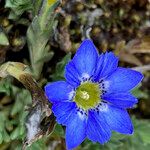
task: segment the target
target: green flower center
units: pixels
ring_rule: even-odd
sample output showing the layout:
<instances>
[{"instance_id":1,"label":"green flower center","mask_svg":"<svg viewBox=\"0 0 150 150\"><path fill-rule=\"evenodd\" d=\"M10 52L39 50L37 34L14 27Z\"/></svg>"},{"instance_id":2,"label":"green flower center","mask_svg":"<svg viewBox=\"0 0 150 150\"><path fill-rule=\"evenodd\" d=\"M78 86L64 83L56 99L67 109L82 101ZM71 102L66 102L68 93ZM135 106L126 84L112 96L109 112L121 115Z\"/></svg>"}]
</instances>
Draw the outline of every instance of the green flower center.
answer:
<instances>
[{"instance_id":1,"label":"green flower center","mask_svg":"<svg viewBox=\"0 0 150 150\"><path fill-rule=\"evenodd\" d=\"M75 103L76 101L77 106L85 110L87 110L94 107L99 103L101 99L100 98L101 92L99 86L99 84L95 83L87 82L85 82L81 84L76 90L76 94L74 98Z\"/></svg>"}]
</instances>

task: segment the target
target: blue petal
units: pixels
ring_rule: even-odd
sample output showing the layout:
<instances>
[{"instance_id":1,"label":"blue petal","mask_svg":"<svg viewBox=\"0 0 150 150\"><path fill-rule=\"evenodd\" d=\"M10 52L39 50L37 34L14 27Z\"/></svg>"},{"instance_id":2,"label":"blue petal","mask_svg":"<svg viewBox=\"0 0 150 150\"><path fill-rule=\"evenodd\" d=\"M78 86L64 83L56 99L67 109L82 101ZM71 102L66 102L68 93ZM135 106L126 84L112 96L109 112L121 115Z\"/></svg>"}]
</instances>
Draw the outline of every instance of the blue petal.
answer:
<instances>
[{"instance_id":1,"label":"blue petal","mask_svg":"<svg viewBox=\"0 0 150 150\"><path fill-rule=\"evenodd\" d=\"M117 57L111 52L108 53L107 51L105 54L101 54L99 57L97 65L97 67L94 78L95 80L96 81L97 81L109 75L117 69L118 63L118 57Z\"/></svg>"},{"instance_id":2,"label":"blue petal","mask_svg":"<svg viewBox=\"0 0 150 150\"><path fill-rule=\"evenodd\" d=\"M82 143L86 137L86 119L83 117L82 117L76 112L77 113L73 113L70 117L70 121L68 121L68 123L66 127L66 141L67 149L72 149L76 147Z\"/></svg>"},{"instance_id":3,"label":"blue petal","mask_svg":"<svg viewBox=\"0 0 150 150\"><path fill-rule=\"evenodd\" d=\"M123 134L132 134L133 132L133 128L132 123L130 119L130 117L125 109L115 107L115 106L110 105L106 104L102 104L100 107L100 113L98 114L105 116L105 118L107 122L107 123L110 127L112 131L113 130L119 132Z\"/></svg>"},{"instance_id":4,"label":"blue petal","mask_svg":"<svg viewBox=\"0 0 150 150\"><path fill-rule=\"evenodd\" d=\"M93 75L96 67L98 56L98 52L93 43L91 40L84 40L81 44L74 57L70 63L66 66L66 71L65 75L67 82L71 83L72 82L76 82L80 81L84 78L88 79L89 78Z\"/></svg>"},{"instance_id":5,"label":"blue petal","mask_svg":"<svg viewBox=\"0 0 150 150\"><path fill-rule=\"evenodd\" d=\"M103 144L109 140L111 136L111 133L110 128L105 120L106 119L102 116L104 115L98 115L98 113L93 111L94 112L90 111L89 110L87 125L87 137L94 142L98 142L102 144Z\"/></svg>"},{"instance_id":6,"label":"blue petal","mask_svg":"<svg viewBox=\"0 0 150 150\"><path fill-rule=\"evenodd\" d=\"M134 106L134 104L135 104L139 101L130 93L115 93L107 94L107 93L103 95L102 98L103 99L119 107L124 108L130 108Z\"/></svg>"},{"instance_id":7,"label":"blue petal","mask_svg":"<svg viewBox=\"0 0 150 150\"><path fill-rule=\"evenodd\" d=\"M59 82L50 83L45 86L45 91L46 95L48 98L50 102L54 103L54 102L69 101L73 96L73 87L64 81L57 81Z\"/></svg>"},{"instance_id":8,"label":"blue petal","mask_svg":"<svg viewBox=\"0 0 150 150\"><path fill-rule=\"evenodd\" d=\"M110 76L106 78L104 82L103 81L105 89L108 93L123 92L129 91L139 84L143 78L143 75L139 72L129 69L121 68L117 68L117 70L113 72Z\"/></svg>"},{"instance_id":9,"label":"blue petal","mask_svg":"<svg viewBox=\"0 0 150 150\"><path fill-rule=\"evenodd\" d=\"M76 106L74 102L64 102L60 103L57 103L53 104L52 109L53 112L55 116L58 123L63 125L67 125L68 121L69 119L70 121L70 117L74 112L75 114L76 108Z\"/></svg>"},{"instance_id":10,"label":"blue petal","mask_svg":"<svg viewBox=\"0 0 150 150\"><path fill-rule=\"evenodd\" d=\"M75 67L72 61L71 61L66 65L65 70L65 77L68 83L72 85L74 87L76 87L80 85L79 75L76 68Z\"/></svg>"}]
</instances>

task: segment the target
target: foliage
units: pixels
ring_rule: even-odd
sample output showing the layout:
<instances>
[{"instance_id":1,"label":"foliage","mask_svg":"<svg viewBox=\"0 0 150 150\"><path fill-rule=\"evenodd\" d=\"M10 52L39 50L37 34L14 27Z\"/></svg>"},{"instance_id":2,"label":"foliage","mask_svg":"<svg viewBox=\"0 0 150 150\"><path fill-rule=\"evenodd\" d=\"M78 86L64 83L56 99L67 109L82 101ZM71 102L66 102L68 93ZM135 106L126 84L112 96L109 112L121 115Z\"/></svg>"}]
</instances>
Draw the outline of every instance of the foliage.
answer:
<instances>
[{"instance_id":1,"label":"foliage","mask_svg":"<svg viewBox=\"0 0 150 150\"><path fill-rule=\"evenodd\" d=\"M150 146L150 122L149 118L150 114L149 108L150 104L149 97L149 77L150 75L148 71L149 67L149 36L145 39L143 35L149 33L147 26L147 22L149 18L150 3L142 0L134 1L122 1L114 0L110 1L96 0L97 1L88 0L86 4L79 1L64 1L58 10L55 9L58 8L60 1L52 0L5 0L5 6L3 6L4 0L0 1L0 63L6 60L20 61L30 65L33 74L39 81L42 87L44 82L60 80L64 79L64 68L65 66L71 58L70 52L74 53L79 44L84 37L83 32L90 24L90 29L89 34L98 48L104 51L107 49L112 50L119 56L121 65L131 67L144 71L145 78L142 85L133 90L133 94L141 100L133 111L130 112L137 116L132 118L135 129L134 135L130 136L121 135L114 132L110 141L104 145L93 143L87 140L76 149L87 150L119 150L117 149L126 150L148 150ZM26 117L28 113L26 110L27 106L31 104L31 95L19 82L9 77L6 79L0 79L0 119L0 150L21 150L23 141L26 135L25 124ZM65 135L64 128L60 125L57 124L52 135L43 138L33 143L27 150L46 150L55 145L53 149L61 150L66 148L59 147L60 143L65 147L64 140ZM22 41L20 37L23 37L24 42L17 42ZM46 62L47 69L43 67ZM46 76L50 77L45 81ZM57 16L59 11L61 15ZM146 70L144 67L146 63ZM49 60L53 57L52 61Z\"/></svg>"},{"instance_id":2,"label":"foliage","mask_svg":"<svg viewBox=\"0 0 150 150\"><path fill-rule=\"evenodd\" d=\"M24 121L25 123L25 117L27 114L27 112L21 110L24 110L24 106L31 103L31 98L29 93L27 90L21 89L11 84L11 79L6 79L8 80L2 80L0 83L0 92L4 93L8 96L15 98L16 98L13 107L11 105L4 111L0 113L0 117L3 119L0 129L0 140L2 144L2 142L11 143L11 140L20 140L24 138L25 134ZM132 136L122 135L114 132L110 141L104 145L101 145L97 143L93 144L93 143L87 140L77 149L89 150L92 149L96 150L100 149L105 150L105 149L110 150L124 149L141 150L143 147L145 150L149 150L148 149L150 145L150 129L149 131L150 125L150 121L147 120L137 119L134 117L132 118L135 129L135 130L134 134ZM64 72L64 68L65 66L71 58L71 54L67 54L61 61L57 63L55 71L51 78L54 80L60 80L63 78ZM44 138L32 144L33 145L28 148L28 150L33 150L38 148L47 149L47 146L43 143L47 142L45 138ZM65 138L63 128L59 125L57 125L52 135L52 137L59 137ZM15 148L19 150L21 149L21 144L19 141L19 145ZM11 120L9 120L10 115L11 117L15 115L15 119ZM11 148L12 147L16 146L13 144L11 144ZM15 129L15 131L13 127L17 125L18 125ZM140 91L139 87L136 90ZM8 129L12 129L8 131Z\"/></svg>"},{"instance_id":3,"label":"foliage","mask_svg":"<svg viewBox=\"0 0 150 150\"><path fill-rule=\"evenodd\" d=\"M116 150L120 149L124 150L128 149L135 150L139 150L143 149L148 150L150 145L150 124L150 120L137 119L136 117L132 117L133 124L135 129L134 134L130 136L124 135L114 132L113 133L110 142L106 143L105 145L101 145L97 143L93 144L91 141L87 140L81 145L79 149L88 150L92 150L90 149L97 150L101 149L104 150ZM68 54L59 62L57 63L56 68L56 69L53 75L51 76L54 81L57 80L62 80L64 75L64 68L65 66L71 58L70 54ZM147 97L149 96L138 87L135 90L134 88L133 94L139 98L149 98ZM59 126L56 126L58 127L54 130L54 133L60 136L64 137L63 129Z\"/></svg>"},{"instance_id":4,"label":"foliage","mask_svg":"<svg viewBox=\"0 0 150 150\"><path fill-rule=\"evenodd\" d=\"M54 9L58 6L59 2L58 1L54 1L51 5L48 0L43 0L45 1L41 2L42 4L41 8L38 10L40 13L34 17L32 22L27 31L27 39L30 55L31 64L33 72L33 73L37 79L40 75L43 67L43 64L52 58L53 54L53 52L48 50L50 50L50 48L48 44L47 46L48 39L49 41L50 34L52 30L54 24L54 20L56 16L55 12L54 14Z\"/></svg>"},{"instance_id":5,"label":"foliage","mask_svg":"<svg viewBox=\"0 0 150 150\"><path fill-rule=\"evenodd\" d=\"M6 8L10 8L11 10L10 14L9 15L9 19L11 19L15 20L19 19L20 16L26 11L31 10L33 6L32 5L30 0L6 0L5 8L6 6Z\"/></svg>"},{"instance_id":6,"label":"foliage","mask_svg":"<svg viewBox=\"0 0 150 150\"><path fill-rule=\"evenodd\" d=\"M61 61L57 63L54 73L51 75L51 77L53 81L62 80L64 79L64 69L66 65L69 61L70 59L71 61L71 53L68 53Z\"/></svg>"},{"instance_id":7,"label":"foliage","mask_svg":"<svg viewBox=\"0 0 150 150\"><path fill-rule=\"evenodd\" d=\"M137 98L141 98L148 99L149 96L147 92L145 91L140 90L140 88L139 87L135 88L132 92L132 94L136 96Z\"/></svg>"},{"instance_id":8,"label":"foliage","mask_svg":"<svg viewBox=\"0 0 150 150\"><path fill-rule=\"evenodd\" d=\"M1 80L0 83L0 92L5 94L5 96L1 102L0 105L3 111L0 111L0 117L2 121L1 120L0 129L0 143L4 142L7 143L11 143L12 140L16 140L17 139L21 140L24 138L25 134L25 119L27 115L27 111L25 111L25 106L29 104L31 104L31 97L28 90L18 88L18 87L11 84L11 80L9 79L5 79L7 80ZM14 105L10 100L12 97L12 101L14 101Z\"/></svg>"},{"instance_id":9,"label":"foliage","mask_svg":"<svg viewBox=\"0 0 150 150\"><path fill-rule=\"evenodd\" d=\"M7 147L13 150L21 150L22 148L22 142L24 139L26 135L25 123L28 112L28 111L24 109L29 105L31 105L31 96L28 90L18 88L17 86L12 85L12 79L8 78L4 80L1 80L0 83L0 92L6 95L2 100L0 104L0 108L4 111L0 111L0 116L1 120L0 127L0 149L6 149L3 147ZM35 150L40 147L44 150L45 149L46 150L45 142L44 138L32 144L32 146L28 147L27 150ZM14 102L14 104L13 105L10 101L11 97Z\"/></svg>"},{"instance_id":10,"label":"foliage","mask_svg":"<svg viewBox=\"0 0 150 150\"><path fill-rule=\"evenodd\" d=\"M0 26L0 45L9 45L9 43L8 39L6 35Z\"/></svg>"},{"instance_id":11,"label":"foliage","mask_svg":"<svg viewBox=\"0 0 150 150\"><path fill-rule=\"evenodd\" d=\"M81 149L86 150L94 149L95 150L100 150L98 149L105 150L119 150L117 149L125 150L129 149L134 150L140 150L145 149L143 150L148 150L150 145L150 130L149 132L150 125L150 121L144 120L139 120L134 117L132 118L135 130L133 135L130 136L126 135L122 135L115 132L112 134L112 138L111 138L110 142L109 142L104 145L100 145L96 143L94 144L89 141L84 142L82 145Z\"/></svg>"}]
</instances>

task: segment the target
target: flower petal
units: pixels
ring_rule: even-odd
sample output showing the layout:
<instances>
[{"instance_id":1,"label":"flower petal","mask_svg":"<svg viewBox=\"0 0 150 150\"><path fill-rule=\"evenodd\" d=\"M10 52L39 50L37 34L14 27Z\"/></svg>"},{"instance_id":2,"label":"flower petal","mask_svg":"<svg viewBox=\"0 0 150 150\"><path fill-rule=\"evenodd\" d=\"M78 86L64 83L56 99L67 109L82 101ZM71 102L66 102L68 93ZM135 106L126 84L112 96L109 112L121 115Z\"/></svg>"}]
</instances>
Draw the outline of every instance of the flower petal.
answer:
<instances>
[{"instance_id":1,"label":"flower petal","mask_svg":"<svg viewBox=\"0 0 150 150\"><path fill-rule=\"evenodd\" d=\"M107 93L103 95L102 98L102 99L107 101L119 107L124 108L132 108L134 104L135 104L139 101L130 93L113 93L107 94Z\"/></svg>"},{"instance_id":2,"label":"flower petal","mask_svg":"<svg viewBox=\"0 0 150 150\"><path fill-rule=\"evenodd\" d=\"M109 93L118 92L124 92L129 91L139 84L143 78L143 75L141 73L134 70L122 68L117 68L117 70L112 73L109 77L107 77L103 83L104 83L105 90Z\"/></svg>"},{"instance_id":3,"label":"flower petal","mask_svg":"<svg viewBox=\"0 0 150 150\"><path fill-rule=\"evenodd\" d=\"M68 121L68 123L66 127L66 141L67 149L72 149L76 147L82 143L86 137L86 120L85 118L80 116L79 113L75 112L77 113L73 113L70 117L70 121Z\"/></svg>"},{"instance_id":4,"label":"flower petal","mask_svg":"<svg viewBox=\"0 0 150 150\"><path fill-rule=\"evenodd\" d=\"M98 56L98 52L93 43L91 40L84 40L81 44L76 53L74 57L71 62L70 61L67 67L66 65L66 71L65 76L67 81L71 81L68 83L70 83L74 76L74 80L77 82L79 81L77 80L87 79L91 77L94 73L97 62Z\"/></svg>"},{"instance_id":5,"label":"flower petal","mask_svg":"<svg viewBox=\"0 0 150 150\"><path fill-rule=\"evenodd\" d=\"M130 119L130 117L127 112L126 110L119 108L116 107L111 105L105 104L103 103L100 107L100 113L98 114L103 115L104 115L108 125L109 125L112 130L119 132L123 134L132 134L133 132L133 128L132 123Z\"/></svg>"},{"instance_id":6,"label":"flower petal","mask_svg":"<svg viewBox=\"0 0 150 150\"><path fill-rule=\"evenodd\" d=\"M73 87L64 81L57 81L59 82L50 83L45 86L45 91L47 98L48 96L49 101L53 103L56 102L67 101L71 100L72 96L73 98L73 94L74 92Z\"/></svg>"},{"instance_id":7,"label":"flower petal","mask_svg":"<svg viewBox=\"0 0 150 150\"><path fill-rule=\"evenodd\" d=\"M105 54L101 54L99 57L95 73L94 80L97 81L109 75L117 69L118 63L118 59L119 61L118 57L117 57L111 52L106 52Z\"/></svg>"},{"instance_id":8,"label":"flower petal","mask_svg":"<svg viewBox=\"0 0 150 150\"><path fill-rule=\"evenodd\" d=\"M60 102L62 103L57 103L53 104L52 109L53 112L55 116L58 123L63 125L67 125L68 121L69 119L70 121L70 117L73 112L74 114L76 110L76 106L74 102Z\"/></svg>"},{"instance_id":9,"label":"flower petal","mask_svg":"<svg viewBox=\"0 0 150 150\"><path fill-rule=\"evenodd\" d=\"M72 61L71 61L66 65L65 70L65 77L68 83L72 85L74 87L76 87L80 85L79 75L76 68L75 67Z\"/></svg>"},{"instance_id":10,"label":"flower petal","mask_svg":"<svg viewBox=\"0 0 150 150\"><path fill-rule=\"evenodd\" d=\"M109 140L111 135L111 133L110 128L106 122L104 117L102 116L104 115L98 115L98 113L93 111L89 111L88 119L87 124L87 137L94 142L98 142L102 144L103 144Z\"/></svg>"}]
</instances>

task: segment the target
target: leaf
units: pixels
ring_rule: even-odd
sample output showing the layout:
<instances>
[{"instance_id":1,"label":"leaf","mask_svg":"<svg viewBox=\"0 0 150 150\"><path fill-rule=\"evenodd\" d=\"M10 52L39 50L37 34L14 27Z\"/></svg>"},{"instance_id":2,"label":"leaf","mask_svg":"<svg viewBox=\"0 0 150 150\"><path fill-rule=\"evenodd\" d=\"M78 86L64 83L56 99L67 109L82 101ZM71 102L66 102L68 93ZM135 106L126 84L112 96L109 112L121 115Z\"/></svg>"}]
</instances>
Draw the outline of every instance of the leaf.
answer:
<instances>
[{"instance_id":1,"label":"leaf","mask_svg":"<svg viewBox=\"0 0 150 150\"><path fill-rule=\"evenodd\" d=\"M0 145L3 141L3 137L1 131L0 134Z\"/></svg>"},{"instance_id":2,"label":"leaf","mask_svg":"<svg viewBox=\"0 0 150 150\"><path fill-rule=\"evenodd\" d=\"M150 53L150 36L145 36L140 39L136 39L132 40L127 44L126 49L129 53Z\"/></svg>"},{"instance_id":3,"label":"leaf","mask_svg":"<svg viewBox=\"0 0 150 150\"><path fill-rule=\"evenodd\" d=\"M46 143L45 138L43 138L33 143L31 146L27 147L27 150L41 150L39 149L43 150L47 150L47 148L45 143L45 141Z\"/></svg>"},{"instance_id":4,"label":"leaf","mask_svg":"<svg viewBox=\"0 0 150 150\"><path fill-rule=\"evenodd\" d=\"M10 140L9 134L8 134L6 130L5 130L1 133L3 134L3 138L4 142L9 142Z\"/></svg>"},{"instance_id":5,"label":"leaf","mask_svg":"<svg viewBox=\"0 0 150 150\"><path fill-rule=\"evenodd\" d=\"M61 125L57 124L56 125L54 131L54 133L61 137L65 137L65 135L63 134L65 134L63 129Z\"/></svg>"},{"instance_id":6,"label":"leaf","mask_svg":"<svg viewBox=\"0 0 150 150\"><path fill-rule=\"evenodd\" d=\"M129 150L127 149L134 150L139 150L143 149L145 150L149 150L150 142L150 125L150 121L149 120L137 119L134 117L132 118L135 130L133 135L124 135L119 133L113 132L112 136L110 140L110 141L103 145L101 145L98 143L92 143L92 142L88 140L84 141L82 145L79 148L79 149L84 150L92 150L90 149L99 150L119 150L117 149L125 150Z\"/></svg>"},{"instance_id":7,"label":"leaf","mask_svg":"<svg viewBox=\"0 0 150 150\"><path fill-rule=\"evenodd\" d=\"M148 93L147 93L144 91L140 90L140 88L138 87L134 89L133 88L132 93L135 97L140 98L148 99L149 96Z\"/></svg>"},{"instance_id":8,"label":"leaf","mask_svg":"<svg viewBox=\"0 0 150 150\"><path fill-rule=\"evenodd\" d=\"M9 41L6 34L5 33L0 26L0 45L8 46L9 45Z\"/></svg>"},{"instance_id":9,"label":"leaf","mask_svg":"<svg viewBox=\"0 0 150 150\"><path fill-rule=\"evenodd\" d=\"M0 83L0 92L3 93L7 93L5 94L9 96L11 91L11 83L9 79L7 80L1 80Z\"/></svg>"},{"instance_id":10,"label":"leaf","mask_svg":"<svg viewBox=\"0 0 150 150\"><path fill-rule=\"evenodd\" d=\"M51 75L50 77L51 77L53 81L59 80L63 80L64 78L64 72L66 64L71 60L71 53L68 53L61 61L57 63L56 68L54 74Z\"/></svg>"},{"instance_id":11,"label":"leaf","mask_svg":"<svg viewBox=\"0 0 150 150\"><path fill-rule=\"evenodd\" d=\"M10 14L9 15L9 19L17 20L25 11L31 10L33 6L32 5L31 1L29 0L6 0L5 8L10 8L11 10Z\"/></svg>"},{"instance_id":12,"label":"leaf","mask_svg":"<svg viewBox=\"0 0 150 150\"><path fill-rule=\"evenodd\" d=\"M133 120L132 118L134 125L135 123L135 130L136 134L140 137L145 145L150 144L150 129L149 131L150 127L150 121L148 120L139 120L134 117L133 116Z\"/></svg>"},{"instance_id":13,"label":"leaf","mask_svg":"<svg viewBox=\"0 0 150 150\"><path fill-rule=\"evenodd\" d=\"M142 66L143 64L139 58L134 55L134 51L139 47L144 45L144 41L143 40L143 44L142 41L139 40L141 39L137 39L129 41L126 45L125 42L124 40L123 40L119 42L117 42L115 49L116 49L115 52L118 56L119 55L121 61L122 61L132 64L139 66ZM145 44L146 45L148 45L148 43L148 42ZM148 50L148 46L147 47Z\"/></svg>"},{"instance_id":14,"label":"leaf","mask_svg":"<svg viewBox=\"0 0 150 150\"><path fill-rule=\"evenodd\" d=\"M11 79L9 78L0 81L0 92L5 92L6 94L6 95L10 96L13 101L13 99L15 100L15 104L14 105L10 104L10 105L4 107L0 112L1 123L0 124L0 141L3 142L7 143L11 140L13 139L14 140L23 139L25 135L25 117L27 116L27 112L23 110L26 105L31 103L31 96L27 90L21 89L13 85L12 86ZM14 119L9 119L12 118Z\"/></svg>"},{"instance_id":15,"label":"leaf","mask_svg":"<svg viewBox=\"0 0 150 150\"><path fill-rule=\"evenodd\" d=\"M150 125L144 125L143 123L143 127L142 125L140 129L142 132L139 133L141 138L145 144L150 144L150 132L146 131L149 129L150 129ZM148 122L148 124L149 124L149 123Z\"/></svg>"},{"instance_id":16,"label":"leaf","mask_svg":"<svg viewBox=\"0 0 150 150\"><path fill-rule=\"evenodd\" d=\"M14 77L20 81L29 91L30 92L30 96L29 97L29 93L25 92L27 90L23 90L18 88L14 86L11 87L11 91L12 91L14 95L15 92L15 99L16 97L15 103L12 109L13 110L9 110L9 114L6 116L7 120L8 121L9 121L9 117L13 117L17 116L16 121L17 119L17 123L15 121L14 123L16 130L12 132L11 138L15 139L19 139L23 137L24 133L22 134L17 130L18 128L20 132L20 128L21 128L23 133L23 126L26 125L26 136L25 141L22 147L26 147L27 145L31 145L33 142L47 134L50 134L53 130L55 123L55 118L49 106L49 104L43 90L39 87L37 83L32 76L28 71L29 71L27 66L21 63L15 62L8 62L0 66L0 72L3 74L0 74L2 77L6 77L10 75ZM31 102L33 103L32 104L28 110L29 111L28 116L24 110L24 106L25 106L30 103L31 105ZM31 94L32 96L32 101L31 101ZM6 131L6 129L3 130Z\"/></svg>"},{"instance_id":17,"label":"leaf","mask_svg":"<svg viewBox=\"0 0 150 150\"><path fill-rule=\"evenodd\" d=\"M139 66L143 65L142 64L142 63L137 57L132 54L129 54L131 53L124 51L126 50L122 50L121 52L120 50L119 56L121 61L122 61L132 64Z\"/></svg>"},{"instance_id":18,"label":"leaf","mask_svg":"<svg viewBox=\"0 0 150 150\"><path fill-rule=\"evenodd\" d=\"M32 22L27 31L27 41L29 49L30 57L31 64L33 73L35 77L36 78L38 79L41 73L44 63L52 58L53 54L53 53L48 52L50 51L50 47L47 46L48 41L51 35L54 23L54 20L57 15L57 14L54 10L58 7L59 3L59 1L52 1L50 4L52 4L53 5L49 5L49 2L48 0L43 0L41 5L39 5L40 3L38 0L38 7L34 7L35 10L32 11L35 13L37 13L37 8L39 13L33 18ZM49 59L48 57L49 55Z\"/></svg>"},{"instance_id":19,"label":"leaf","mask_svg":"<svg viewBox=\"0 0 150 150\"><path fill-rule=\"evenodd\" d=\"M14 129L10 136L11 140L13 140L17 139L20 131L19 127L15 128L17 129Z\"/></svg>"},{"instance_id":20,"label":"leaf","mask_svg":"<svg viewBox=\"0 0 150 150\"><path fill-rule=\"evenodd\" d=\"M16 99L11 111L11 115L13 116L20 112L20 110L21 112L23 107L24 109L24 105L28 103L28 104L31 103L32 99L31 101L31 96L29 92L26 90L20 90L22 91L18 91L20 92L16 94Z\"/></svg>"}]
</instances>

